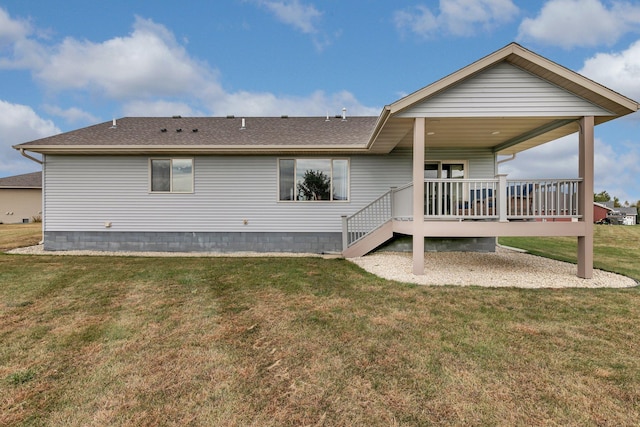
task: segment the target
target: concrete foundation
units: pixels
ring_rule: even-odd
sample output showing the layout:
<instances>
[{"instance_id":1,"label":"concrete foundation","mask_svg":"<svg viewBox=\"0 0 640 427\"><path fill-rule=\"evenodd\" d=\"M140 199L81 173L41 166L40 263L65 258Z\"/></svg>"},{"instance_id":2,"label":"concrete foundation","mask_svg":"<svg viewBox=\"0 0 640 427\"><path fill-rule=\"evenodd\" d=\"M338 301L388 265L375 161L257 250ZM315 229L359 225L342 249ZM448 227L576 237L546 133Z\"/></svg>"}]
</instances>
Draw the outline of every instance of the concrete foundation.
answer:
<instances>
[{"instance_id":1,"label":"concrete foundation","mask_svg":"<svg viewBox=\"0 0 640 427\"><path fill-rule=\"evenodd\" d=\"M339 253L342 249L342 233L282 233L210 232L122 232L102 231L94 232L72 231L45 231L44 236L44 249L52 251L69 250L132 251L187 252L281 252L304 253Z\"/></svg>"},{"instance_id":2,"label":"concrete foundation","mask_svg":"<svg viewBox=\"0 0 640 427\"><path fill-rule=\"evenodd\" d=\"M496 244L496 238L492 237L468 238L456 237L458 238L424 238L424 252L495 252ZM377 250L379 251L412 252L413 243L412 236L398 235Z\"/></svg>"}]
</instances>

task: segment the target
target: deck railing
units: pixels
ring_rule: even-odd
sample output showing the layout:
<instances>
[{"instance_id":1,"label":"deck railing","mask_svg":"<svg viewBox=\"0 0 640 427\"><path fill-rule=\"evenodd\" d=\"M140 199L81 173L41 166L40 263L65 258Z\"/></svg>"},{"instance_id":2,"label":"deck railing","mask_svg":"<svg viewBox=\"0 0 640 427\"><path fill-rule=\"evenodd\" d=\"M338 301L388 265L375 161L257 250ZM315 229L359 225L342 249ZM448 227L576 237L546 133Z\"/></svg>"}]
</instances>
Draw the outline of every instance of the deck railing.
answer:
<instances>
[{"instance_id":1,"label":"deck railing","mask_svg":"<svg viewBox=\"0 0 640 427\"><path fill-rule=\"evenodd\" d=\"M533 220L576 219L581 217L578 211L579 202L578 189L582 179L544 179L509 180L503 175L493 179L425 179L424 204L424 220L453 220L480 219L505 221L512 220ZM413 216L413 184L408 184L399 188L393 188L351 216L343 216L343 236L345 245L350 246L391 219L402 220L411 220Z\"/></svg>"},{"instance_id":2,"label":"deck railing","mask_svg":"<svg viewBox=\"0 0 640 427\"><path fill-rule=\"evenodd\" d=\"M413 216L413 185L410 183L400 187L392 189L392 194L393 210L392 215L394 219L405 220L411 220Z\"/></svg>"},{"instance_id":3,"label":"deck railing","mask_svg":"<svg viewBox=\"0 0 640 427\"><path fill-rule=\"evenodd\" d=\"M579 201L578 187L582 179L555 179L553 180L507 180L506 192L507 196L507 218L512 219L534 219L539 218L543 219L552 218L581 218L578 211Z\"/></svg>"},{"instance_id":4,"label":"deck railing","mask_svg":"<svg viewBox=\"0 0 640 427\"><path fill-rule=\"evenodd\" d=\"M497 201L499 179L430 179L425 181L425 219L478 218L498 218Z\"/></svg>"},{"instance_id":5,"label":"deck railing","mask_svg":"<svg viewBox=\"0 0 640 427\"><path fill-rule=\"evenodd\" d=\"M392 195L394 188L387 192L354 214L343 219L343 239L345 237L347 246L351 245L386 222L392 218L393 206L393 200Z\"/></svg>"}]
</instances>

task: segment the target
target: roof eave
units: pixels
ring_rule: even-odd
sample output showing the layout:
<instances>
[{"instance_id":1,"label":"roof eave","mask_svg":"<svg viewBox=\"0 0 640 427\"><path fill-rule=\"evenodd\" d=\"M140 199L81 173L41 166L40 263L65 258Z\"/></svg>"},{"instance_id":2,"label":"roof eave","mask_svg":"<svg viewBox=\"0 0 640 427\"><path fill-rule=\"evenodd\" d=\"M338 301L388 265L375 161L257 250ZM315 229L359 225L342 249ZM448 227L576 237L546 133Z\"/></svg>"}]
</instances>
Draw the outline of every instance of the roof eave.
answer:
<instances>
[{"instance_id":1,"label":"roof eave","mask_svg":"<svg viewBox=\"0 0 640 427\"><path fill-rule=\"evenodd\" d=\"M197 154L238 154L245 155L285 153L312 153L329 152L362 153L369 151L366 145L359 144L357 145L342 146L328 145L316 146L282 145L277 146L271 145L235 145L231 146L201 145L113 145L59 145L55 146L47 145L14 146L13 148L44 154L117 154L121 155L132 154L153 154L174 153Z\"/></svg>"},{"instance_id":2,"label":"roof eave","mask_svg":"<svg viewBox=\"0 0 640 427\"><path fill-rule=\"evenodd\" d=\"M616 112L618 117L638 111L640 108L640 103L633 100L576 72L565 67L546 58L536 54L516 44L517 48L517 55L533 64L548 69L558 76L588 89L594 93L620 105L627 112ZM505 59L510 62L508 55Z\"/></svg>"},{"instance_id":3,"label":"roof eave","mask_svg":"<svg viewBox=\"0 0 640 427\"><path fill-rule=\"evenodd\" d=\"M368 150L375 151L374 148L375 141L376 141L378 136L387 122L391 115L391 107L388 105L383 108L383 109L379 116L373 131L370 137L366 147Z\"/></svg>"}]
</instances>

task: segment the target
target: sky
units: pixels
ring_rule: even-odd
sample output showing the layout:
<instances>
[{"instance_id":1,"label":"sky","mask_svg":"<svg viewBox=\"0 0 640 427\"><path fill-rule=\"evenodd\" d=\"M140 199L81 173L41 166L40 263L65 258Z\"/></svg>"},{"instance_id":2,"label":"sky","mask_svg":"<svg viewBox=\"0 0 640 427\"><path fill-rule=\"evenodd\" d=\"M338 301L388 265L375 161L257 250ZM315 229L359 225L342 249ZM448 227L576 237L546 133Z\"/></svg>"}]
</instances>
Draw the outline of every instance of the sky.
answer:
<instances>
[{"instance_id":1,"label":"sky","mask_svg":"<svg viewBox=\"0 0 640 427\"><path fill-rule=\"evenodd\" d=\"M204 1L113 0L106 2L67 0L63 3L46 0L0 0L0 177L36 171L41 167L22 156L10 146L126 116L315 116L340 114L345 107L348 115L379 115L383 107L513 42L592 79L636 101L640 100L640 0L428 0L424 1L334 0L240 0ZM640 112L595 127L595 189L632 203L640 200ZM577 176L577 135L573 135L519 154L515 160L502 164L499 171L513 178L572 178Z\"/></svg>"}]
</instances>

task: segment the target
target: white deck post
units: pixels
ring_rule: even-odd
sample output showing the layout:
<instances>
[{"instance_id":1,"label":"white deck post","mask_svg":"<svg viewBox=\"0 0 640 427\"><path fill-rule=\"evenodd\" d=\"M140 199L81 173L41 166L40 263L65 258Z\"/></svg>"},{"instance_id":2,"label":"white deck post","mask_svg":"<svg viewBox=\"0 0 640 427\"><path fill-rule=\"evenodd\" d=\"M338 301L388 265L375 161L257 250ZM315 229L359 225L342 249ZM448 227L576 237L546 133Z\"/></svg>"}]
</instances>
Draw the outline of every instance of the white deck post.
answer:
<instances>
[{"instance_id":1,"label":"white deck post","mask_svg":"<svg viewBox=\"0 0 640 427\"><path fill-rule=\"evenodd\" d=\"M585 229L584 236L578 236L578 268L577 275L582 278L591 279L593 274L593 211L594 169L594 116L585 116L580 121L579 144L579 176L583 179L578 191L579 204L578 208L584 222Z\"/></svg>"},{"instance_id":2,"label":"white deck post","mask_svg":"<svg viewBox=\"0 0 640 427\"><path fill-rule=\"evenodd\" d=\"M342 249L344 253L348 247L348 230L347 219L347 215L343 215L341 216L342 222Z\"/></svg>"},{"instance_id":3,"label":"white deck post","mask_svg":"<svg viewBox=\"0 0 640 427\"><path fill-rule=\"evenodd\" d=\"M397 186L391 186L390 189L391 193L390 194L390 206L391 216L391 220L394 220L396 216L395 207L395 203L394 198L395 200L395 192L397 188Z\"/></svg>"},{"instance_id":4,"label":"white deck post","mask_svg":"<svg viewBox=\"0 0 640 427\"><path fill-rule=\"evenodd\" d=\"M497 174L498 182L498 201L497 201L499 208L499 222L508 222L507 217L507 174Z\"/></svg>"},{"instance_id":5,"label":"white deck post","mask_svg":"<svg viewBox=\"0 0 640 427\"><path fill-rule=\"evenodd\" d=\"M425 139L425 117L415 118L413 137L413 235L412 239L413 243L412 249L413 265L413 275L424 275L424 180Z\"/></svg>"}]
</instances>

